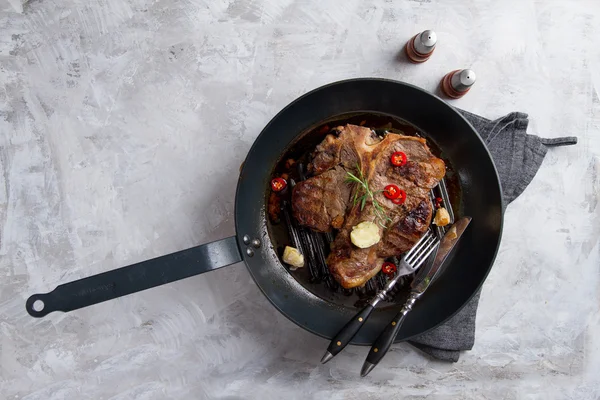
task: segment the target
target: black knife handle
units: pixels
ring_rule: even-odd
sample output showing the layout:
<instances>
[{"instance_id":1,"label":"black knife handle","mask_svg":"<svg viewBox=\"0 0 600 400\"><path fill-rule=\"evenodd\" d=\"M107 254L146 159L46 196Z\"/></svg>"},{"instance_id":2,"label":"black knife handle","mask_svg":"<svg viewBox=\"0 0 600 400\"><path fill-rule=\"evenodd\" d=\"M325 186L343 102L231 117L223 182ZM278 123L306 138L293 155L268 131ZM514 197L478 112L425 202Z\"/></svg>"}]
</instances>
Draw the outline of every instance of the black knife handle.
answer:
<instances>
[{"instance_id":1,"label":"black knife handle","mask_svg":"<svg viewBox=\"0 0 600 400\"><path fill-rule=\"evenodd\" d=\"M334 356L341 352L362 327L374 309L374 305L368 304L364 308L355 315L333 338L327 350L330 353Z\"/></svg>"},{"instance_id":2,"label":"black knife handle","mask_svg":"<svg viewBox=\"0 0 600 400\"><path fill-rule=\"evenodd\" d=\"M384 329L372 346L364 363L361 372L362 377L366 376L383 358L395 340L407 314L411 311L415 303L422 294L422 292L412 292L400 311L388 325Z\"/></svg>"},{"instance_id":3,"label":"black knife handle","mask_svg":"<svg viewBox=\"0 0 600 400\"><path fill-rule=\"evenodd\" d=\"M396 338L409 310L403 308L383 330L372 346L367 356L365 364L369 363L375 366L382 360Z\"/></svg>"}]
</instances>

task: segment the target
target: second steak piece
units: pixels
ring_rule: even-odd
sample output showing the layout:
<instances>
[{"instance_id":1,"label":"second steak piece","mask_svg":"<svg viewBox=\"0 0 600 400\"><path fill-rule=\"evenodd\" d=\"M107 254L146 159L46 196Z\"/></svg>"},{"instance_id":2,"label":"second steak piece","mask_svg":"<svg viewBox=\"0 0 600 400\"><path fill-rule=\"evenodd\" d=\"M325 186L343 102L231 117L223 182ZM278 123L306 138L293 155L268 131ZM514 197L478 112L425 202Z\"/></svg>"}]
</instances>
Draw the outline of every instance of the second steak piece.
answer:
<instances>
[{"instance_id":1,"label":"second steak piece","mask_svg":"<svg viewBox=\"0 0 600 400\"><path fill-rule=\"evenodd\" d=\"M433 210L429 197L429 190L438 184L445 173L445 163L432 154L422 138L389 133L383 138L378 137L371 129L353 125L336 128L336 134L328 135L316 148L309 170L315 175L295 186L292 201L294 215L300 224L321 232L339 229L326 263L335 279L345 288L361 286L378 273L385 258L403 253L412 247L427 229L431 222ZM362 221L370 221L380 225L381 242L364 250L351 244L350 235L353 227ZM379 206L377 210L368 196L363 207L362 202L354 203L355 194L359 198L366 192L358 185L345 182L349 172L363 177ZM407 193L406 201L399 206L383 195L384 186L394 184ZM393 166L390 162L390 156L397 151L403 151L407 156L408 162L402 167Z\"/></svg>"}]
</instances>

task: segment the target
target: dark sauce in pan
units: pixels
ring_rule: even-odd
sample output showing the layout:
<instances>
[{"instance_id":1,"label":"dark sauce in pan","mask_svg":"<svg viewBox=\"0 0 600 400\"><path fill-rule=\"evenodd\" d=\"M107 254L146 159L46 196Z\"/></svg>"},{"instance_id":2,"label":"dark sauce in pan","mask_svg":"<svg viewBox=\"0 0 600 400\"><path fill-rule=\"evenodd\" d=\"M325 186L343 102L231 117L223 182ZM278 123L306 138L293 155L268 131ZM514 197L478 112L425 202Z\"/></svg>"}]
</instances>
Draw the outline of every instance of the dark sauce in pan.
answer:
<instances>
[{"instance_id":1,"label":"dark sauce in pan","mask_svg":"<svg viewBox=\"0 0 600 400\"><path fill-rule=\"evenodd\" d=\"M301 181L296 164L301 163L306 167L311 160L312 153L317 145L329 134L331 129L340 125L351 124L365 126L373 129L377 132L386 130L393 133L424 137L432 153L445 161L447 169L445 179L454 212L459 215L460 197L460 191L456 176L451 165L435 142L428 138L426 134L407 122L390 115L370 112L366 113L358 113L342 114L324 121L302 133L283 155L278 162L273 170L272 177L285 176L289 182L293 179L297 182ZM317 296L333 303L347 306L362 307L377 292L377 283L382 284L386 279L381 272L363 287L347 290L338 285L332 288L323 281L314 279L309 270L308 265L291 272L288 265L283 264L300 284ZM292 244L284 218L279 214L279 218L267 217L267 225L271 241L280 258L285 247ZM387 305L403 303L408 295L408 286L413 277L409 276L397 283ZM267 209L277 195L277 201L291 201L291 185L286 189L283 193L273 194L271 190L267 191L266 199ZM326 255L330 252L327 245L324 250Z\"/></svg>"}]
</instances>

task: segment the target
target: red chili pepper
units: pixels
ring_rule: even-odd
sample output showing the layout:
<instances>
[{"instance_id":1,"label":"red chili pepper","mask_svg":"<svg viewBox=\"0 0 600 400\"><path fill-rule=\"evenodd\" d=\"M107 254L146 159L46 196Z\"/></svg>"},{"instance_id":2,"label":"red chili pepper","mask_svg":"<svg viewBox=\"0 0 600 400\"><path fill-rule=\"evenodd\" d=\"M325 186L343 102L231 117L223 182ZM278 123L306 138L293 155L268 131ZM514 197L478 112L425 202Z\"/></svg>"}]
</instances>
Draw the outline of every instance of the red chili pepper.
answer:
<instances>
[{"instance_id":1,"label":"red chili pepper","mask_svg":"<svg viewBox=\"0 0 600 400\"><path fill-rule=\"evenodd\" d=\"M392 200L397 198L399 197L401 193L401 189L398 188L398 186L391 184L393 185L389 185L385 186L383 193L385 197Z\"/></svg>"},{"instance_id":2,"label":"red chili pepper","mask_svg":"<svg viewBox=\"0 0 600 400\"><path fill-rule=\"evenodd\" d=\"M390 262L385 262L382 266L382 272L387 275L391 275L390 276L396 273L397 269L396 265Z\"/></svg>"},{"instance_id":3,"label":"red chili pepper","mask_svg":"<svg viewBox=\"0 0 600 400\"><path fill-rule=\"evenodd\" d=\"M443 200L442 198L438 197L435 199L436 203L436 208L439 208Z\"/></svg>"},{"instance_id":4,"label":"red chili pepper","mask_svg":"<svg viewBox=\"0 0 600 400\"><path fill-rule=\"evenodd\" d=\"M320 134L324 134L330 131L330 129L328 125L325 125L321 127L319 131Z\"/></svg>"},{"instance_id":5,"label":"red chili pepper","mask_svg":"<svg viewBox=\"0 0 600 400\"><path fill-rule=\"evenodd\" d=\"M407 162L407 157L405 153L400 151L393 153L390 158L392 165L397 166L402 166L406 164Z\"/></svg>"},{"instance_id":6,"label":"red chili pepper","mask_svg":"<svg viewBox=\"0 0 600 400\"><path fill-rule=\"evenodd\" d=\"M392 201L393 203L398 205L403 204L406 200L407 196L405 191L400 189L399 190L399 195L396 199L392 199Z\"/></svg>"},{"instance_id":7,"label":"red chili pepper","mask_svg":"<svg viewBox=\"0 0 600 400\"><path fill-rule=\"evenodd\" d=\"M271 184L272 191L279 192L285 189L287 185L287 183L285 179L279 177L277 178L272 179Z\"/></svg>"}]
</instances>

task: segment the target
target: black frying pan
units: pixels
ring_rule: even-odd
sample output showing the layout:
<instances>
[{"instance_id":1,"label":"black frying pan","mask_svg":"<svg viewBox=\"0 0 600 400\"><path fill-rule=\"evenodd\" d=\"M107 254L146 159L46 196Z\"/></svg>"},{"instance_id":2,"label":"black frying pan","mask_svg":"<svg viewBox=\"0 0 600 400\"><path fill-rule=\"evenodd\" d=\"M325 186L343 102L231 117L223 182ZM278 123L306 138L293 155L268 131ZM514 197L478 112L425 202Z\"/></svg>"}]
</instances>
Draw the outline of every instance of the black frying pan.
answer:
<instances>
[{"instance_id":1,"label":"black frying pan","mask_svg":"<svg viewBox=\"0 0 600 400\"><path fill-rule=\"evenodd\" d=\"M500 182L490 155L476 131L456 110L437 97L412 85L384 79L354 79L323 86L299 98L275 116L258 137L249 152L241 171L236 194L235 212L236 236L217 241L61 285L49 293L32 295L26 302L26 309L33 317L42 317L53 311L67 312L243 261L260 289L276 308L298 325L316 334L330 339L357 311L354 307L322 299L299 283L281 263L269 236L266 218L265 201L273 168L289 146L304 132L337 115L353 112L371 112L387 114L407 121L415 126L441 148L443 157L453 166L461 193L460 205L455 211L458 216L468 214L473 218L470 229L465 233L446 271L415 306L398 335L397 341L402 341L431 329L445 321L462 308L481 286L491 268L500 242L503 218ZM397 311L393 306L376 310L354 340L354 344L371 344Z\"/></svg>"}]
</instances>

